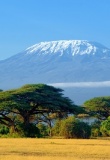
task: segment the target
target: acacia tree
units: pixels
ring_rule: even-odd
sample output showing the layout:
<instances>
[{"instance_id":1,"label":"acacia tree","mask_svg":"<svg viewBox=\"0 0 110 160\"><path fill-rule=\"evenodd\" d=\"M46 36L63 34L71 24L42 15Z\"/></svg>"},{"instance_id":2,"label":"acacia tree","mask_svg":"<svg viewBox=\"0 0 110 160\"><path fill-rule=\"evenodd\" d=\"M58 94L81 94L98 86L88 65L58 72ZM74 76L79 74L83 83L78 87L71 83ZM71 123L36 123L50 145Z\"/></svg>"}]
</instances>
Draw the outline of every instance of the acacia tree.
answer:
<instances>
[{"instance_id":1,"label":"acacia tree","mask_svg":"<svg viewBox=\"0 0 110 160\"><path fill-rule=\"evenodd\" d=\"M105 119L110 116L110 97L97 97L92 99L91 99L85 102L84 105L86 111L92 116L94 116L101 120Z\"/></svg>"},{"instance_id":2,"label":"acacia tree","mask_svg":"<svg viewBox=\"0 0 110 160\"><path fill-rule=\"evenodd\" d=\"M54 113L60 116L62 115L62 113L68 114L69 113L77 113L77 109L78 111L80 110L76 108L78 107L68 98L63 96L62 90L58 88L52 87L54 86L50 86L43 84L29 84L31 85L26 85L18 89L9 91L2 92L2 95L0 92L0 114L1 122L2 124L4 120L5 122L7 117L8 118L13 122L14 126L20 122L21 123L23 124L24 130L26 132L26 136L29 136L30 132L29 134L30 129L32 133L32 125L33 125L39 120L35 118L39 116L35 116L39 114L43 116L46 115L54 114ZM7 118L7 120L8 124L9 122ZM13 113L13 116L9 116L12 115Z\"/></svg>"},{"instance_id":3,"label":"acacia tree","mask_svg":"<svg viewBox=\"0 0 110 160\"><path fill-rule=\"evenodd\" d=\"M9 116L10 112L11 114L10 102L12 107L13 103L14 102L10 101L11 98L9 92L8 91L6 92L1 92L0 95L0 123L5 124L3 125L9 126L13 123L10 117Z\"/></svg>"}]
</instances>

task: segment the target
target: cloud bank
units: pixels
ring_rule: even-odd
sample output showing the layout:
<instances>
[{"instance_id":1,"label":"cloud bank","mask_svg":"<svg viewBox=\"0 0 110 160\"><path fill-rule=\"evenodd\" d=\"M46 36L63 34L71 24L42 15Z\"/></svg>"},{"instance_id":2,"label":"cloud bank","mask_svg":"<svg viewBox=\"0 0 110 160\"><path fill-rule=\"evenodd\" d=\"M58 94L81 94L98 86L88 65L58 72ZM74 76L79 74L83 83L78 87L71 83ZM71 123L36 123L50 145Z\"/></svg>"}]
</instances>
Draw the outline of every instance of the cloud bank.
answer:
<instances>
[{"instance_id":1,"label":"cloud bank","mask_svg":"<svg viewBox=\"0 0 110 160\"><path fill-rule=\"evenodd\" d=\"M53 86L56 87L68 88L73 87L73 88L76 87L85 87L83 88L88 87L88 88L91 87L89 88L94 87L110 87L110 81L104 81L100 82L77 82L63 83L54 83L48 84Z\"/></svg>"}]
</instances>

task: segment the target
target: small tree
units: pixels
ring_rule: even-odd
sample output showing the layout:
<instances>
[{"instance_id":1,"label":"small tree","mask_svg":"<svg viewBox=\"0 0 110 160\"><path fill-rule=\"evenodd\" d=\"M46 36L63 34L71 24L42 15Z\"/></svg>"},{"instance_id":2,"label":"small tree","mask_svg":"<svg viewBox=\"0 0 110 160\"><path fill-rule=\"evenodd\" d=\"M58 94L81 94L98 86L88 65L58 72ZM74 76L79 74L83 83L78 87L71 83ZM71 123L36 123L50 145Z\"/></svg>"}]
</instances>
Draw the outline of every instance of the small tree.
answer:
<instances>
[{"instance_id":1,"label":"small tree","mask_svg":"<svg viewBox=\"0 0 110 160\"><path fill-rule=\"evenodd\" d=\"M68 117L67 119L63 120L62 121L61 126L61 130L60 134L66 138L89 138L91 134L91 127L86 123L82 122L78 120L73 117Z\"/></svg>"},{"instance_id":2,"label":"small tree","mask_svg":"<svg viewBox=\"0 0 110 160\"><path fill-rule=\"evenodd\" d=\"M100 130L102 134L102 136L110 136L110 117L108 117L108 119L102 122L101 125Z\"/></svg>"}]
</instances>

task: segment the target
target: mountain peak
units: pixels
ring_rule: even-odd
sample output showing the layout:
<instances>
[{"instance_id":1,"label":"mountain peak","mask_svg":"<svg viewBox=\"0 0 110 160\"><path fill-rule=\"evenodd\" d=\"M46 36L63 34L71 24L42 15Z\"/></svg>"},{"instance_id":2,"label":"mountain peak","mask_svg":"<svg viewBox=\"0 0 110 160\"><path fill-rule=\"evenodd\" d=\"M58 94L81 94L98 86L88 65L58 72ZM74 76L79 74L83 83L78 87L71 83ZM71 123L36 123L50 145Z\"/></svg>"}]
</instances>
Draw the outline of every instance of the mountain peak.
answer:
<instances>
[{"instance_id":1,"label":"mountain peak","mask_svg":"<svg viewBox=\"0 0 110 160\"><path fill-rule=\"evenodd\" d=\"M106 53L106 52L110 51L109 49L99 43L95 42L93 42L85 40L60 40L58 41L41 42L39 43L34 45L26 49L26 50L25 54L33 54L35 53L43 55L50 54L59 54L60 56L64 54L65 52L72 55L73 56L79 54L79 55L90 54L94 55L97 51L102 53Z\"/></svg>"}]
</instances>

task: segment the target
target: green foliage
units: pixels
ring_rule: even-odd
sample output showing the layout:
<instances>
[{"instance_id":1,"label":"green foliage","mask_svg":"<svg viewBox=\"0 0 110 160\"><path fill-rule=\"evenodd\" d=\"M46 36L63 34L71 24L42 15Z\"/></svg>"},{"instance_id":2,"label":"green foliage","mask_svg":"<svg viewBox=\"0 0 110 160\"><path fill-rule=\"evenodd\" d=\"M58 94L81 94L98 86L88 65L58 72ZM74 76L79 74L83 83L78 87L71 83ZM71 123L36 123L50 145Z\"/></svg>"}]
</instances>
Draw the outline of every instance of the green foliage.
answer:
<instances>
[{"instance_id":1,"label":"green foliage","mask_svg":"<svg viewBox=\"0 0 110 160\"><path fill-rule=\"evenodd\" d=\"M61 132L62 120L57 120L53 128L52 129L52 135L56 136L60 136L61 133L59 132Z\"/></svg>"},{"instance_id":2,"label":"green foliage","mask_svg":"<svg viewBox=\"0 0 110 160\"><path fill-rule=\"evenodd\" d=\"M92 99L91 99L85 102L84 105L85 108L88 113L92 116L98 117L97 118L102 120L108 118L106 117L110 116L110 97L97 97Z\"/></svg>"},{"instance_id":3,"label":"green foliage","mask_svg":"<svg viewBox=\"0 0 110 160\"><path fill-rule=\"evenodd\" d=\"M101 124L100 130L102 134L102 136L110 136L110 117L108 117L108 119L103 121Z\"/></svg>"},{"instance_id":4,"label":"green foliage","mask_svg":"<svg viewBox=\"0 0 110 160\"><path fill-rule=\"evenodd\" d=\"M25 136L34 137L39 135L38 130L38 129L35 124L36 122L43 121L48 124L50 128L50 133L51 131L51 124L53 119L58 118L62 118L70 113L77 113L77 106L68 98L63 96L62 90L58 88L57 88L43 84L29 84L31 85L26 85L20 88L13 90L6 91L0 92L0 123L10 127L10 133L18 132L21 129L18 129L20 123L21 125L22 123L21 130L21 135L24 134ZM78 111L79 113L79 109L78 107Z\"/></svg>"},{"instance_id":5,"label":"green foliage","mask_svg":"<svg viewBox=\"0 0 110 160\"><path fill-rule=\"evenodd\" d=\"M75 117L71 116L63 120L57 122L54 128L53 129L53 130L56 135L58 134L65 137L66 138L89 138L91 134L91 129L89 125L83 122L78 121L80 120L75 119Z\"/></svg>"},{"instance_id":6,"label":"green foliage","mask_svg":"<svg viewBox=\"0 0 110 160\"><path fill-rule=\"evenodd\" d=\"M40 132L38 128L38 126L37 128L35 124L28 124L27 128L24 124L25 123L19 123L19 125L17 125L17 131L18 135L20 135L22 137L32 137L30 138L40 137Z\"/></svg>"},{"instance_id":7,"label":"green foliage","mask_svg":"<svg viewBox=\"0 0 110 160\"><path fill-rule=\"evenodd\" d=\"M74 130L75 118L73 117L69 117L67 118L63 120L62 119L61 127L60 134L66 138L75 138L74 134Z\"/></svg>"},{"instance_id":8,"label":"green foliage","mask_svg":"<svg viewBox=\"0 0 110 160\"><path fill-rule=\"evenodd\" d=\"M25 128L25 125L23 129L24 129L24 133L25 137L32 137L30 138L40 137L40 132L38 128L35 126L37 125L31 124L27 127L29 128Z\"/></svg>"},{"instance_id":9,"label":"green foliage","mask_svg":"<svg viewBox=\"0 0 110 160\"><path fill-rule=\"evenodd\" d=\"M0 124L0 134L8 134L9 132L9 128L7 126Z\"/></svg>"},{"instance_id":10,"label":"green foliage","mask_svg":"<svg viewBox=\"0 0 110 160\"><path fill-rule=\"evenodd\" d=\"M74 134L76 137L77 138L85 138L83 139L87 138L86 139L90 138L91 134L91 128L87 123L79 121L76 121L74 128Z\"/></svg>"},{"instance_id":11,"label":"green foliage","mask_svg":"<svg viewBox=\"0 0 110 160\"><path fill-rule=\"evenodd\" d=\"M91 137L97 137L101 136L100 128L101 122L99 121L95 121L91 126Z\"/></svg>"},{"instance_id":12,"label":"green foliage","mask_svg":"<svg viewBox=\"0 0 110 160\"><path fill-rule=\"evenodd\" d=\"M0 91L0 134L4 136L5 134L10 137L42 137L55 135L56 136L63 136L66 138L89 138L91 133L92 137L96 136L110 136L110 118L108 118L110 115L110 97L100 97L91 99L85 102L83 107L78 106L73 103L68 97L64 97L62 89L57 88L43 84L30 84L14 90L4 91ZM90 116L94 116L100 119L101 124L94 123L91 127L87 124L76 119L79 115L79 117ZM72 116L68 117L69 113L71 115L75 114L75 117ZM106 120L102 122L105 118Z\"/></svg>"},{"instance_id":13,"label":"green foliage","mask_svg":"<svg viewBox=\"0 0 110 160\"><path fill-rule=\"evenodd\" d=\"M41 123L40 122L37 126L37 128L38 128L40 133L40 137L45 137L49 136L48 131L49 133L48 129L49 130L48 126L45 125Z\"/></svg>"}]
</instances>

